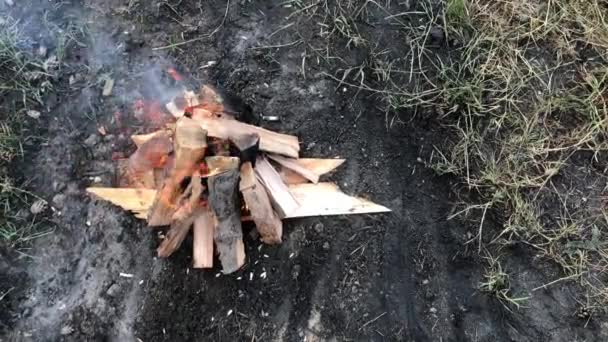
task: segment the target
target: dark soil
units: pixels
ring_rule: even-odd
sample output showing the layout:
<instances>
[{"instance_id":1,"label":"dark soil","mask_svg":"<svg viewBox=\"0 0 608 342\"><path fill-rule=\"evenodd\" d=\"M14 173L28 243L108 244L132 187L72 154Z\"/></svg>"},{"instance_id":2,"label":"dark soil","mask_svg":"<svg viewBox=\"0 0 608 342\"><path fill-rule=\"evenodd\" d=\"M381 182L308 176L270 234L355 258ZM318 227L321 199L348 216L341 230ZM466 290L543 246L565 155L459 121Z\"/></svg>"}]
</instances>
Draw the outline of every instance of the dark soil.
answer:
<instances>
[{"instance_id":1,"label":"dark soil","mask_svg":"<svg viewBox=\"0 0 608 342\"><path fill-rule=\"evenodd\" d=\"M30 1L3 9L34 23L46 13L60 25L68 21L87 26L88 39L85 45L73 45L56 85L57 91L42 116L44 142L33 147L20 171L28 179L29 189L50 201L57 193L66 195L64 203L48 213L56 231L35 241L27 256L12 250L0 250L0 294L14 287L0 302L0 340L51 341L255 341L607 341L608 326L595 318L578 315L572 287L559 284L536 292L519 311L478 290L486 263L466 241L477 232L474 225L447 219L457 200L451 196L455 180L438 177L425 165L435 145L442 144L447 134L435 120L411 113L398 113L390 128L374 96L338 84L323 73L332 74L336 66L310 57L302 69L302 52L324 40L315 34L319 28L304 20L267 38L284 25L292 10L265 2L199 1L137 3L121 0L102 0L73 4ZM161 72L170 64L197 82L209 82L241 97L257 115L280 115L280 123L260 122L264 127L300 136L303 156L347 157L340 171L331 176L346 192L368 197L393 209L391 215L369 215L289 220L285 225L283 245L267 246L246 234L247 266L232 275L191 269L191 239L170 259L156 259L157 233L115 206L88 198L83 188L92 184L113 184L113 152L131 152L128 135L148 128L131 118L131 103L139 96L169 98L172 84ZM541 260L531 265L524 249L515 251L505 265L511 275L513 292L523 293L559 277L558 272ZM360 63L366 49L350 49L338 38L331 47L347 63ZM108 72L117 81L112 97L102 98L98 78ZM156 50L152 48L213 33L209 36L172 49ZM268 48L296 41L301 36L307 42L279 48ZM116 110L124 114L126 123L116 121ZM100 125L109 130L105 138L98 135ZM203 68L211 60L218 64Z\"/></svg>"}]
</instances>

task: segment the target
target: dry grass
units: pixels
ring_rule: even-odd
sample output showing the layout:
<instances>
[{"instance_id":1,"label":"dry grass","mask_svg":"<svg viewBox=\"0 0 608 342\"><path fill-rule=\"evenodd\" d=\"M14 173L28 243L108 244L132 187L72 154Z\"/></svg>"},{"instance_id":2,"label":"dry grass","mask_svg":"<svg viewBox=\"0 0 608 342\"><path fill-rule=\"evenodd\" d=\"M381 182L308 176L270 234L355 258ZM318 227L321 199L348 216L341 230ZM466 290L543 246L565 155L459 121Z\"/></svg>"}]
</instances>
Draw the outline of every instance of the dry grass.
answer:
<instances>
[{"instance_id":1,"label":"dry grass","mask_svg":"<svg viewBox=\"0 0 608 342\"><path fill-rule=\"evenodd\" d=\"M32 195L16 186L9 172L9 167L15 159L23 157L23 149L21 143L28 119L26 112L31 109L38 108L43 104L44 94L52 90L51 77L58 64L57 57L43 60L27 49L30 44L26 38L21 35L16 23L8 19L4 19L0 25L0 242L11 247L20 246L44 233L37 229L35 221L24 221L23 216L17 215L20 208L27 210Z\"/></svg>"},{"instance_id":2,"label":"dry grass","mask_svg":"<svg viewBox=\"0 0 608 342\"><path fill-rule=\"evenodd\" d=\"M335 72L329 76L340 83L375 93L386 104L387 126L391 126L400 113L433 113L454 130L454 140L436 148L430 164L439 173L460 175L468 192L477 194L465 198L482 198L477 204L466 200L457 216L476 220L480 231L469 243L475 244L479 252L490 251L495 255L508 255L506 248L515 244L527 244L540 256L559 265L563 271L563 277L555 280L577 282L584 291L581 301L587 309L604 311L608 301L607 246L608 223L604 209L603 192L606 181L602 171L606 166L608 101L608 5L598 0L533 1L515 0L447 0L443 2L421 1L403 13L392 10L399 7L389 1L286 1L294 10L292 16L299 16L316 23L321 36L327 38L326 46L309 46L309 50L337 66ZM488 262L486 278L480 288L517 307L530 294L514 295L508 280L508 272L501 267L501 258L485 255ZM368 56L360 65L339 66L343 59L331 50L336 41L351 49L365 48ZM394 32L395 27L399 31L398 53L389 46L379 47L380 33ZM499 232L482 229L489 211L503 224ZM388 26L390 31L368 30L376 25Z\"/></svg>"}]
</instances>

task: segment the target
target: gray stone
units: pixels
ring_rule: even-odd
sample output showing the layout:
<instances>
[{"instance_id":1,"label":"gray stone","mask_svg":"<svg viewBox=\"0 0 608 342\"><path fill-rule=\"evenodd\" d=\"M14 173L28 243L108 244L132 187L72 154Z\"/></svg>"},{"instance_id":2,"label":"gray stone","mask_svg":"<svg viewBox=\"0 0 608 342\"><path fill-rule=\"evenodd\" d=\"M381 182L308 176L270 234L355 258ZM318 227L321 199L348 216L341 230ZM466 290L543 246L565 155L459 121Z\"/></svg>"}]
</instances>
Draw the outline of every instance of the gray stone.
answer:
<instances>
[{"instance_id":1,"label":"gray stone","mask_svg":"<svg viewBox=\"0 0 608 342\"><path fill-rule=\"evenodd\" d=\"M111 297L115 297L119 292L120 290L120 286L116 283L115 283L111 285L106 292L107 295Z\"/></svg>"},{"instance_id":2,"label":"gray stone","mask_svg":"<svg viewBox=\"0 0 608 342\"><path fill-rule=\"evenodd\" d=\"M60 193L61 194L57 194L52 198L52 202L55 207L59 209L63 209L65 203L66 197L65 195Z\"/></svg>"},{"instance_id":3,"label":"gray stone","mask_svg":"<svg viewBox=\"0 0 608 342\"><path fill-rule=\"evenodd\" d=\"M84 140L84 144L90 147L94 146L99 143L100 139L98 135L96 134L91 134L88 138Z\"/></svg>"}]
</instances>

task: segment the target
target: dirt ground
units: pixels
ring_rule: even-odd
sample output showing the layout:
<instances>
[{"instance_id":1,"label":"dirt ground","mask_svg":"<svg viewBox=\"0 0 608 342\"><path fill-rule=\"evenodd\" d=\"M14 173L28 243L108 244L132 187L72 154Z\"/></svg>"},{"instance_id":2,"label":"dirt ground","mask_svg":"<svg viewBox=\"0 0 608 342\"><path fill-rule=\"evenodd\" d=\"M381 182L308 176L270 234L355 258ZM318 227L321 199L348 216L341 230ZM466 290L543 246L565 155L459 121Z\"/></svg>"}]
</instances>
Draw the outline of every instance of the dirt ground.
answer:
<instances>
[{"instance_id":1,"label":"dirt ground","mask_svg":"<svg viewBox=\"0 0 608 342\"><path fill-rule=\"evenodd\" d=\"M475 248L464 244L478 228L465 222L447 220L456 200L451 193L457 180L438 176L425 165L434 147L445 140L447 132L430 116L411 113L394 113L388 118L371 95L328 78L339 65L310 53L322 40L313 24L302 20L285 27L294 10L278 2L232 1L154 1L146 2L111 0L62 3L39 0L1 7L2 11L22 20L20 24L53 53L55 44L40 32L43 20L86 28L89 41L73 44L39 123L43 144L25 147L31 153L15 170L31 191L48 200L54 208L47 213L55 232L36 240L28 251L0 250L0 293L13 288L0 302L0 340L14 341L502 341L608 341L608 322L579 315L571 284L531 290L559 277L557 270L541 260L533 264L520 261L532 251L518 247L506 261L513 275L512 290L534 294L519 311L478 290L485 266ZM246 233L247 260L244 269L230 275L191 269L191 240L168 260L156 259L157 233L115 206L89 198L83 189L92 184L112 185L114 165L112 154L132 151L128 135L148 129L132 117L132 101L138 97L168 99L172 84L163 71L171 64L194 81L211 83L241 97L256 115L279 115L280 123L260 122L263 127L298 135L303 142L301 155L348 158L339 171L331 176L346 192L368 197L393 209L392 214L299 219L286 222L283 245L267 247ZM332 47L343 65L357 65L368 53L336 41ZM108 73L117 81L111 97L102 97L99 78ZM390 45L394 33L386 27L376 26L382 44ZM192 39L190 43L164 49L154 49ZM101 125L108 130L106 137L98 134ZM57 194L64 194L60 201L52 201ZM407 48L396 45L394 53ZM117 123L117 110L123 117Z\"/></svg>"}]
</instances>

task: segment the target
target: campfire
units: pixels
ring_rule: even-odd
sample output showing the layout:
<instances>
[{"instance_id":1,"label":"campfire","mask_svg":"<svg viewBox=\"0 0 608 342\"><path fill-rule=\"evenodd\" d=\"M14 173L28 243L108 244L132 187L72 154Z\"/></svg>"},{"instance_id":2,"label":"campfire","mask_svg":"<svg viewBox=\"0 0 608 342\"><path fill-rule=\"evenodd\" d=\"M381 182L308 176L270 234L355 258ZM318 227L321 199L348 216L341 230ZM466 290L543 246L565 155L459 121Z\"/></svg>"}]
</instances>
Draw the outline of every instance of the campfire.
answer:
<instances>
[{"instance_id":1,"label":"campfire","mask_svg":"<svg viewBox=\"0 0 608 342\"><path fill-rule=\"evenodd\" d=\"M129 158L117 160L118 187L89 187L88 192L132 212L138 218L146 220L149 227L170 227L157 250L158 257L168 257L178 249L191 230L193 234L193 268L213 268L215 254L219 255L223 273L235 272L244 265L246 256L243 240L242 221L253 221L262 241L268 244L278 244L282 242L283 219L302 217L386 212L390 210L365 199L346 195L334 183L320 182L320 178L339 167L345 159L299 158L300 144L296 136L279 133L239 121L239 113L229 106L213 87L205 85L196 91L185 91L164 106L170 119L158 130L147 134L130 136L137 149ZM140 103L133 108L136 116L144 114L146 104ZM163 111L162 106L155 106L157 110Z\"/></svg>"}]
</instances>

